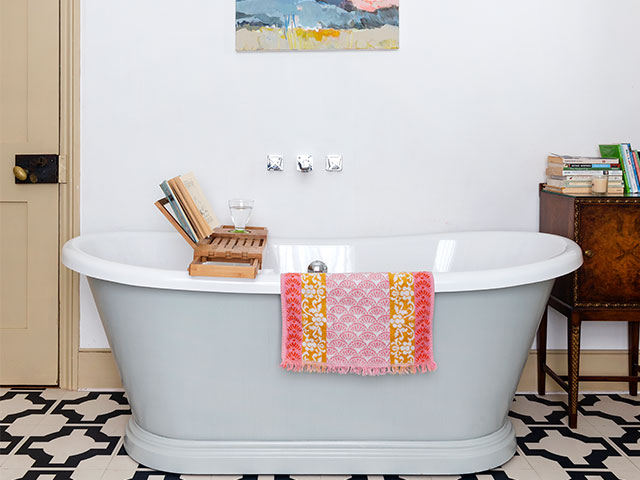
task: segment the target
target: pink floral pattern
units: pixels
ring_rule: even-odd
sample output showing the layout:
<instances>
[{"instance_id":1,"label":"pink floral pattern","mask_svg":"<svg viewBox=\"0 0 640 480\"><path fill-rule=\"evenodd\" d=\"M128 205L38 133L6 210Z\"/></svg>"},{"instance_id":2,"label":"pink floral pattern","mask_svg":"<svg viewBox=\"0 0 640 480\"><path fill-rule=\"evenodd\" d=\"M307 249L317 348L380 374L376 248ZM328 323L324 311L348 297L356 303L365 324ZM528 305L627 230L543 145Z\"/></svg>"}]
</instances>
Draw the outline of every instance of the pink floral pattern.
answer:
<instances>
[{"instance_id":1,"label":"pink floral pattern","mask_svg":"<svg viewBox=\"0 0 640 480\"><path fill-rule=\"evenodd\" d=\"M281 279L282 319L282 355L283 365L286 364L297 370L302 367L302 344L303 340L302 325L301 286L301 278L299 274L282 274Z\"/></svg>"},{"instance_id":2,"label":"pink floral pattern","mask_svg":"<svg viewBox=\"0 0 640 480\"><path fill-rule=\"evenodd\" d=\"M432 319L434 307L434 290L433 275L428 272L394 274L378 273L319 274L283 274L281 280L281 289L283 324L282 349L282 367L297 371L301 370L372 375L391 373L410 373L432 371L437 368L433 358L432 333Z\"/></svg>"},{"instance_id":3,"label":"pink floral pattern","mask_svg":"<svg viewBox=\"0 0 640 480\"><path fill-rule=\"evenodd\" d=\"M426 366L429 371L434 371L437 367L433 358L432 333L432 322L434 307L434 288L433 275L428 272L414 272L415 315L416 320L415 331L415 361L418 366Z\"/></svg>"},{"instance_id":4,"label":"pink floral pattern","mask_svg":"<svg viewBox=\"0 0 640 480\"><path fill-rule=\"evenodd\" d=\"M335 274L327 276L327 317L328 321L327 338L328 343L327 360L329 367L340 370L351 366L363 368L386 368L389 363L389 297L387 293L389 286L388 276L377 273L357 273L355 274Z\"/></svg>"}]
</instances>

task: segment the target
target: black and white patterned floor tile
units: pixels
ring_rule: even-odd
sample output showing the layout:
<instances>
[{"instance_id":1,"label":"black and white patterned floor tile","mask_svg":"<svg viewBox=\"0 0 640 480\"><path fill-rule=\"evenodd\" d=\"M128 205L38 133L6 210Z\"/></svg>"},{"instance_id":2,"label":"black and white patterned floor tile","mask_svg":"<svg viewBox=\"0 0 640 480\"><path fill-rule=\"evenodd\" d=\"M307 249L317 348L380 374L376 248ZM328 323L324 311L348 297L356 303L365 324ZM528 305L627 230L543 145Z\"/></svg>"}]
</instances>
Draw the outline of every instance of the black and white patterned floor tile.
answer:
<instances>
[{"instance_id":1,"label":"black and white patterned floor tile","mask_svg":"<svg viewBox=\"0 0 640 480\"><path fill-rule=\"evenodd\" d=\"M124 392L88 392L86 396L73 399L62 399L51 412L53 414L58 414L68 418L68 423L75 424L104 424L107 420L122 415L129 415L131 412Z\"/></svg>"},{"instance_id":2,"label":"black and white patterned floor tile","mask_svg":"<svg viewBox=\"0 0 640 480\"><path fill-rule=\"evenodd\" d=\"M10 428L6 425L0 425L0 455L7 456L11 453L24 437L22 436L13 436L8 430Z\"/></svg>"},{"instance_id":3,"label":"black and white patterned floor tile","mask_svg":"<svg viewBox=\"0 0 640 480\"><path fill-rule=\"evenodd\" d=\"M10 424L21 418L30 416L33 417L43 415L47 413L55 403L55 400L49 400L43 397L44 390L37 391L9 390L0 396L0 424Z\"/></svg>"},{"instance_id":4,"label":"black and white patterned floor tile","mask_svg":"<svg viewBox=\"0 0 640 480\"><path fill-rule=\"evenodd\" d=\"M72 470L61 471L57 470L32 470L27 472L21 479L28 480L73 480L73 475L74 471Z\"/></svg>"},{"instance_id":5,"label":"black and white patterned floor tile","mask_svg":"<svg viewBox=\"0 0 640 480\"><path fill-rule=\"evenodd\" d=\"M579 404L579 410L584 416L591 417L598 417L608 419L619 425L630 425L640 426L640 397L633 397L616 394L611 395L584 395Z\"/></svg>"},{"instance_id":6,"label":"black and white patterned floor tile","mask_svg":"<svg viewBox=\"0 0 640 480\"><path fill-rule=\"evenodd\" d=\"M563 420L566 416L566 403L562 400L566 397L562 395L541 396L531 394L517 395L514 399L509 417L521 420L525 425L563 425Z\"/></svg>"},{"instance_id":7,"label":"black and white patterned floor tile","mask_svg":"<svg viewBox=\"0 0 640 480\"><path fill-rule=\"evenodd\" d=\"M239 475L211 476L181 475L155 471L137 463L128 456L123 446L124 429L131 413L125 394L121 392L67 392L55 389L0 389L0 479L73 480L127 480L134 479L163 480L175 479L224 480L537 480L640 480L640 398L626 395L584 395L579 398L579 429L568 429L566 411L566 395L517 395L513 402L510 416L518 437L518 451L515 457L501 467L491 471L459 476L439 476L351 475L337 476Z\"/></svg>"},{"instance_id":8,"label":"black and white patterned floor tile","mask_svg":"<svg viewBox=\"0 0 640 480\"><path fill-rule=\"evenodd\" d=\"M101 426L64 426L56 432L45 435L31 435L15 452L15 456L27 456L32 459L31 468L49 468L53 467L76 468L84 461L89 461L102 457L110 458L116 446L120 440L120 436L108 436L101 432Z\"/></svg>"},{"instance_id":9,"label":"black and white patterned floor tile","mask_svg":"<svg viewBox=\"0 0 640 480\"><path fill-rule=\"evenodd\" d=\"M637 427L621 427L625 433L619 437L609 439L626 455L630 457L636 457L640 458L640 429Z\"/></svg>"},{"instance_id":10,"label":"black and white patterned floor tile","mask_svg":"<svg viewBox=\"0 0 640 480\"><path fill-rule=\"evenodd\" d=\"M531 434L518 438L518 445L526 456L533 456L542 457L556 462L565 469L585 468L596 469L607 469L605 461L611 457L621 457L620 453L603 438L597 437L591 437L577 433L567 427L549 426L551 427L530 427Z\"/></svg>"}]
</instances>

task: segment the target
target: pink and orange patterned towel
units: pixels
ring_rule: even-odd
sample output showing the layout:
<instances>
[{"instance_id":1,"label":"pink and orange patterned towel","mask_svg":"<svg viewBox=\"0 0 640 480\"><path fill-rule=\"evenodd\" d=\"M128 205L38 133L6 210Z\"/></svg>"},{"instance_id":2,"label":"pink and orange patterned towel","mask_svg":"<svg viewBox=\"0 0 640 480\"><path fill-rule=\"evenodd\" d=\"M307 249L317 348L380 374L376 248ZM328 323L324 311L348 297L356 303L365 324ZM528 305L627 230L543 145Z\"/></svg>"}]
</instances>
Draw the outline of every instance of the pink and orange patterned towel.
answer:
<instances>
[{"instance_id":1,"label":"pink and orange patterned towel","mask_svg":"<svg viewBox=\"0 0 640 480\"><path fill-rule=\"evenodd\" d=\"M380 375L388 373L412 373L436 370L432 349L432 322L434 298L433 274L426 272L411 273L285 274L281 275L281 291L283 326L281 366L289 370L322 372L353 373L364 375Z\"/></svg>"}]
</instances>

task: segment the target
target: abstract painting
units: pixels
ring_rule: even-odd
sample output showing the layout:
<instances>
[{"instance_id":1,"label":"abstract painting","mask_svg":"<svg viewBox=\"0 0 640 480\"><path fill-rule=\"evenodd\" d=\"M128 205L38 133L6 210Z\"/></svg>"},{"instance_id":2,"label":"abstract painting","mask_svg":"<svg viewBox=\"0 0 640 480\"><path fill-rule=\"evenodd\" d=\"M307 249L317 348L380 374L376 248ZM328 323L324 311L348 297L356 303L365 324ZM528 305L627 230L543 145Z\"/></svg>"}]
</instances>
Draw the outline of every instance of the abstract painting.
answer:
<instances>
[{"instance_id":1,"label":"abstract painting","mask_svg":"<svg viewBox=\"0 0 640 480\"><path fill-rule=\"evenodd\" d=\"M236 51L289 50L397 49L399 45L399 0L236 0Z\"/></svg>"}]
</instances>

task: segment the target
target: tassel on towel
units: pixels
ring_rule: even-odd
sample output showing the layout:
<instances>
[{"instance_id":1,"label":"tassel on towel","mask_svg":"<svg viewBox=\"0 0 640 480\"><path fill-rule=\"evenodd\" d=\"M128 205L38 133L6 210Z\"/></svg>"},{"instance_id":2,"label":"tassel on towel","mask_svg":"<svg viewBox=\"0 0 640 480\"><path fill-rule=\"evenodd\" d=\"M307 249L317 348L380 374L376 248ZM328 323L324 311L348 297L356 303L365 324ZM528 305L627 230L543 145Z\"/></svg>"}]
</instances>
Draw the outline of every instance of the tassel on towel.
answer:
<instances>
[{"instance_id":1,"label":"tassel on towel","mask_svg":"<svg viewBox=\"0 0 640 480\"><path fill-rule=\"evenodd\" d=\"M286 274L281 275L282 320L282 367L288 370L316 372L353 373L363 375L404 374L432 371L437 367L433 359L432 342L432 323L434 296L433 274L427 272L408 273Z\"/></svg>"}]
</instances>

